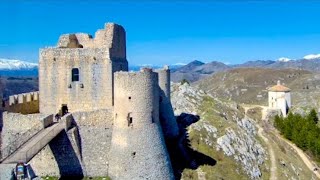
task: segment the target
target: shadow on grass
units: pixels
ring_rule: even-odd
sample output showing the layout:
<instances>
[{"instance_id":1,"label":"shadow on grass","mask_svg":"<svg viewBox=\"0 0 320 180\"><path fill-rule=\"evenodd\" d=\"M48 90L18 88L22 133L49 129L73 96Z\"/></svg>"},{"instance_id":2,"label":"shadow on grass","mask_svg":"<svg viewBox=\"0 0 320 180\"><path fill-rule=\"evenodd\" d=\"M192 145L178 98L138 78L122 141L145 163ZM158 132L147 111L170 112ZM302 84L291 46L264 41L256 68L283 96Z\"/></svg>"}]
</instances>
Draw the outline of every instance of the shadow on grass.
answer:
<instances>
[{"instance_id":1,"label":"shadow on grass","mask_svg":"<svg viewBox=\"0 0 320 180\"><path fill-rule=\"evenodd\" d=\"M204 165L214 166L216 164L216 160L200 152L193 150L191 146L187 130L187 127L196 122L201 118L199 116L185 113L180 114L182 115L176 117L179 128L179 136L175 139L166 139L166 143L169 153L174 172L176 180L181 179L182 173L185 168L191 169L197 169L199 166Z\"/></svg>"}]
</instances>

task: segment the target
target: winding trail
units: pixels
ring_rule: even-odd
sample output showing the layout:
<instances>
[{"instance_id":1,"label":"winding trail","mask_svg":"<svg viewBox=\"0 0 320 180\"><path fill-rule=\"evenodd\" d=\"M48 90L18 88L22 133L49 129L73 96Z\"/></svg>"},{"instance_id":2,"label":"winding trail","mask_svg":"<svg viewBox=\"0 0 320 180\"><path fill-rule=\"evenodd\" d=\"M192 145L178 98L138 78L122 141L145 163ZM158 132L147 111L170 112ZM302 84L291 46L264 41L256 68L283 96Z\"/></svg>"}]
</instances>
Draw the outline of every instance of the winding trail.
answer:
<instances>
[{"instance_id":1,"label":"winding trail","mask_svg":"<svg viewBox=\"0 0 320 180\"><path fill-rule=\"evenodd\" d=\"M274 152L273 148L269 140L263 133L264 129L256 123L255 124L258 129L258 133L257 133L259 137L261 137L263 141L264 141L267 146L271 164L270 165L270 180L277 180L277 169L276 156ZM245 112L245 116L246 116L248 109L252 108L253 106L241 106L244 108ZM253 107L257 107L258 106L256 106Z\"/></svg>"},{"instance_id":2,"label":"winding trail","mask_svg":"<svg viewBox=\"0 0 320 180\"><path fill-rule=\"evenodd\" d=\"M299 156L303 161L305 164L310 170L311 171L320 179L320 175L319 170L314 171L314 169L316 166L317 168L316 163L315 163L309 159L303 151L294 144L288 140L282 137L277 133L272 132L273 136L274 135L281 140L285 142L292 147Z\"/></svg>"},{"instance_id":3,"label":"winding trail","mask_svg":"<svg viewBox=\"0 0 320 180\"><path fill-rule=\"evenodd\" d=\"M262 127L260 127L257 123L256 125L258 129L258 136L260 136L265 142L267 144L270 157L271 164L270 171L270 180L277 180L277 168L276 157L272 146L270 142L269 144L269 139L263 135L263 131L264 131Z\"/></svg>"},{"instance_id":4,"label":"winding trail","mask_svg":"<svg viewBox=\"0 0 320 180\"><path fill-rule=\"evenodd\" d=\"M276 137L280 140L284 142L294 149L297 154L302 160L309 169L309 170L315 174L318 179L320 179L320 174L319 169L316 164L316 163L309 159L305 153L298 147L295 144L288 140L284 138L277 132L271 131L267 131ZM277 179L277 175L276 168L277 170L276 161L276 157L273 149L270 143L269 144L269 139L263 135L263 133L264 129L257 123L256 122L256 126L258 129L258 135L266 142L270 156L271 164L271 171L270 180L275 180ZM266 116L266 109L268 109L264 106L254 105L242 105L242 106L245 110L245 116L247 113L248 109L255 107L261 107L262 109L262 121L264 121ZM317 168L317 170L313 169Z\"/></svg>"}]
</instances>

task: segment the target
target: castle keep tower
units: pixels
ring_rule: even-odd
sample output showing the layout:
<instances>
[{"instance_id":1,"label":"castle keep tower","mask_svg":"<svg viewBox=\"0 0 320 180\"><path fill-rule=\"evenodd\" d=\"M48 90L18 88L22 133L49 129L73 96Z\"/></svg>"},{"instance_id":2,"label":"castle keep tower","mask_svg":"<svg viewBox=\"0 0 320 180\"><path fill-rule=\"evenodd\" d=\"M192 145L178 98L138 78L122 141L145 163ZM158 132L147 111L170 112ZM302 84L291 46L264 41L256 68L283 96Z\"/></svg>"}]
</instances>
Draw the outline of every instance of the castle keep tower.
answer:
<instances>
[{"instance_id":1,"label":"castle keep tower","mask_svg":"<svg viewBox=\"0 0 320 180\"><path fill-rule=\"evenodd\" d=\"M145 68L138 72L115 72L115 82L114 123L111 146L109 157L110 157L109 174L112 179L131 179L135 177L141 179L174 179L173 173L168 153L167 152L159 119L159 95L158 74L152 71L152 69Z\"/></svg>"},{"instance_id":2,"label":"castle keep tower","mask_svg":"<svg viewBox=\"0 0 320 180\"><path fill-rule=\"evenodd\" d=\"M122 26L111 23L107 23L105 28L97 31L94 38L87 34L82 33L72 34L65 34L60 37L57 46L43 49L40 50L39 69L40 113L48 114L57 113L62 107L67 108L72 112L79 111L86 111L100 109L105 109L113 106L114 82L113 74L117 71L128 71L128 63L126 57L126 42L125 31Z\"/></svg>"},{"instance_id":3,"label":"castle keep tower","mask_svg":"<svg viewBox=\"0 0 320 180\"><path fill-rule=\"evenodd\" d=\"M160 121L162 126L163 132L166 138L173 138L179 135L179 131L178 127L171 103L170 96L170 70L168 66L164 66L164 67L165 68L156 70L158 74L159 84L160 89L159 90L160 100L159 98L160 106Z\"/></svg>"},{"instance_id":4,"label":"castle keep tower","mask_svg":"<svg viewBox=\"0 0 320 180\"><path fill-rule=\"evenodd\" d=\"M279 80L276 85L268 89L268 96L269 108L273 108L280 109L282 113L283 116L286 117L291 106L291 100L290 89L282 85L281 84Z\"/></svg>"}]
</instances>

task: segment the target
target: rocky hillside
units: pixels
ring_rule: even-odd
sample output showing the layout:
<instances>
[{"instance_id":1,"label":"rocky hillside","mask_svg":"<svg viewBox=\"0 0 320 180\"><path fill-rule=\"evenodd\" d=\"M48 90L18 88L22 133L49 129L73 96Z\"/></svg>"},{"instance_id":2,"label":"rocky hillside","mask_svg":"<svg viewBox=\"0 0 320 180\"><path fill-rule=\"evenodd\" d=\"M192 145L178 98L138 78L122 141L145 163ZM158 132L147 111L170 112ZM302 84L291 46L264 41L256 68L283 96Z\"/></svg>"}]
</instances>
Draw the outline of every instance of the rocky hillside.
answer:
<instances>
[{"instance_id":1,"label":"rocky hillside","mask_svg":"<svg viewBox=\"0 0 320 180\"><path fill-rule=\"evenodd\" d=\"M195 170L185 169L182 174L182 179L199 179L203 178L208 179L269 179L269 162L266 150L257 137L257 132L253 120L244 116L243 109L239 107L236 103L222 101L218 98L212 97L201 90L199 90L186 83L182 85L178 84L172 84L172 102L176 115L183 113L190 113L200 115L200 120L188 127L188 134L191 148L214 159L217 163L214 165L204 165L199 167Z\"/></svg>"},{"instance_id":2,"label":"rocky hillside","mask_svg":"<svg viewBox=\"0 0 320 180\"><path fill-rule=\"evenodd\" d=\"M195 84L208 93L216 97L222 98L226 100L231 100L240 103L250 104L267 105L268 92L267 88L276 84L279 79L283 84L291 89L292 104L296 108L315 107L319 107L320 93L320 74L313 73L304 70L284 69L279 70L262 68L239 68L215 74L210 77L201 80Z\"/></svg>"},{"instance_id":3,"label":"rocky hillside","mask_svg":"<svg viewBox=\"0 0 320 180\"><path fill-rule=\"evenodd\" d=\"M199 115L200 119L187 127L187 134L190 148L202 155L214 159L217 163L208 165L203 164L195 169L191 168L187 168L183 169L181 179L187 180L196 179L202 180L221 179L235 180L244 179L306 179L316 179L316 177L297 154L295 150L283 140L272 127L271 122L261 120L260 108L253 108L251 109L236 103L231 100L224 100L219 97L212 96L196 86L191 86L186 83L182 85L179 82L172 85L172 103L176 115L181 115L181 113L189 113Z\"/></svg>"}]
</instances>

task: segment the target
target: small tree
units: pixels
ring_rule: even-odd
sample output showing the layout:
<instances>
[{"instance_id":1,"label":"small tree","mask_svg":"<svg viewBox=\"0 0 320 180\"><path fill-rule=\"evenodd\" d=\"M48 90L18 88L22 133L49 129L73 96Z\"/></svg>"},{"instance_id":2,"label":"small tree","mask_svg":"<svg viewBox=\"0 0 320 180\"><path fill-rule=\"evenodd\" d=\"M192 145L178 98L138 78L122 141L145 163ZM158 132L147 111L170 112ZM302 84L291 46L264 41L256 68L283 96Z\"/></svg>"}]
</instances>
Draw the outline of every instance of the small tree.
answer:
<instances>
[{"instance_id":1,"label":"small tree","mask_svg":"<svg viewBox=\"0 0 320 180\"><path fill-rule=\"evenodd\" d=\"M284 125L283 118L278 115L276 115L275 118L274 122L274 126L282 133L284 128Z\"/></svg>"},{"instance_id":2,"label":"small tree","mask_svg":"<svg viewBox=\"0 0 320 180\"><path fill-rule=\"evenodd\" d=\"M317 113L315 109L312 109L308 115L307 118L308 120L314 122L314 124L317 124L319 120L318 115L317 117Z\"/></svg>"}]
</instances>

